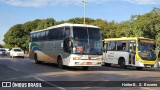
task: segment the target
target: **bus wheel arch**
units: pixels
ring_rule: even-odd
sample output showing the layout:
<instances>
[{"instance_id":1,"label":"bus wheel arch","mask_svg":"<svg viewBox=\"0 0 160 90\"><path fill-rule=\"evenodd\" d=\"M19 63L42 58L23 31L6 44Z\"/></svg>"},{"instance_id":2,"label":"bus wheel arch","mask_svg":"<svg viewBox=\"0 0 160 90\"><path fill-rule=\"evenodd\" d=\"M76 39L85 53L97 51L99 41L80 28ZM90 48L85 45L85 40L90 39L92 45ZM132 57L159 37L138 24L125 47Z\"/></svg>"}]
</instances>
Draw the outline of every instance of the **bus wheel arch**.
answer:
<instances>
[{"instance_id":1,"label":"bus wheel arch","mask_svg":"<svg viewBox=\"0 0 160 90\"><path fill-rule=\"evenodd\" d=\"M34 55L34 59L36 64L40 64L41 62L42 61L38 61L38 57L36 52Z\"/></svg>"},{"instance_id":2,"label":"bus wheel arch","mask_svg":"<svg viewBox=\"0 0 160 90\"><path fill-rule=\"evenodd\" d=\"M61 60L63 60L61 55L58 55L57 60L57 64L58 68L63 69L64 68L63 63L63 61Z\"/></svg>"},{"instance_id":3,"label":"bus wheel arch","mask_svg":"<svg viewBox=\"0 0 160 90\"><path fill-rule=\"evenodd\" d=\"M105 63L104 65L108 67L111 67L112 66L111 63Z\"/></svg>"},{"instance_id":4,"label":"bus wheel arch","mask_svg":"<svg viewBox=\"0 0 160 90\"><path fill-rule=\"evenodd\" d=\"M118 60L118 66L119 64L121 68L126 68L127 66L125 64L125 58L124 57L120 57Z\"/></svg>"}]
</instances>

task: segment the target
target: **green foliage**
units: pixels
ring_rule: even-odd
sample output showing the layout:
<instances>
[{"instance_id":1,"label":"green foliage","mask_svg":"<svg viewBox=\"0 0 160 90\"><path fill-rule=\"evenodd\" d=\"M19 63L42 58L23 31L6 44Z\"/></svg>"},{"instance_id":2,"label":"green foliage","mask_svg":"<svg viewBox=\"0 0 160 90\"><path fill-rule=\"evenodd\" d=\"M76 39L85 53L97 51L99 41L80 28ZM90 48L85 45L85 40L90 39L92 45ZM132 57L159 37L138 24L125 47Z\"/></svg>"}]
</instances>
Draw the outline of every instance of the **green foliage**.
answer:
<instances>
[{"instance_id":1,"label":"green foliage","mask_svg":"<svg viewBox=\"0 0 160 90\"><path fill-rule=\"evenodd\" d=\"M74 19L70 19L65 22L69 23L80 24L84 24L84 18L72 18ZM86 24L90 24L95 20L90 18L85 18Z\"/></svg>"},{"instance_id":2,"label":"green foliage","mask_svg":"<svg viewBox=\"0 0 160 90\"><path fill-rule=\"evenodd\" d=\"M51 18L47 18L49 19L44 19L39 22L37 27L36 30L39 30L44 29L51 26L55 25L55 20Z\"/></svg>"},{"instance_id":3,"label":"green foliage","mask_svg":"<svg viewBox=\"0 0 160 90\"><path fill-rule=\"evenodd\" d=\"M40 29L44 29L48 27L53 26L55 22L55 20L51 18L47 18L49 19L45 19L41 20L39 19L32 21L27 22L23 24L19 24L15 25L9 29L7 33L5 34L3 42L4 41L6 45L6 47L10 48L15 47L19 47L23 49L25 51L27 51L29 47L28 44L29 46L29 38L30 32L36 30Z\"/></svg>"},{"instance_id":4,"label":"green foliage","mask_svg":"<svg viewBox=\"0 0 160 90\"><path fill-rule=\"evenodd\" d=\"M155 39L157 43L160 43L160 8L154 8L152 11L143 15L135 15L131 16L130 20L118 23L114 21L109 22L105 20L100 19L96 19L86 18L86 24L89 24L99 26L102 31L103 38L107 38L124 37L135 37L137 36L150 38ZM60 24L65 23L83 24L84 23L83 18L74 18L64 21L56 21L52 18L49 18L45 19L39 19L32 21L27 22L23 24L19 24L15 25L8 30L4 37L5 47L11 48L12 47L16 47L16 46L20 47L24 50L28 50L29 40L29 36L31 31L39 30L44 29L51 26Z\"/></svg>"},{"instance_id":5,"label":"green foliage","mask_svg":"<svg viewBox=\"0 0 160 90\"><path fill-rule=\"evenodd\" d=\"M156 39L157 45L159 43L160 46L160 32L156 35Z\"/></svg>"},{"instance_id":6,"label":"green foliage","mask_svg":"<svg viewBox=\"0 0 160 90\"><path fill-rule=\"evenodd\" d=\"M143 15L136 15L134 20L132 21L131 25L131 29L134 33L132 34L135 36L141 36L154 39L158 42L156 43L160 43L159 39L160 29L160 9L158 8L154 8L152 11Z\"/></svg>"},{"instance_id":7,"label":"green foliage","mask_svg":"<svg viewBox=\"0 0 160 90\"><path fill-rule=\"evenodd\" d=\"M7 48L11 49L13 47L9 44L5 44L4 47Z\"/></svg>"},{"instance_id":8,"label":"green foliage","mask_svg":"<svg viewBox=\"0 0 160 90\"><path fill-rule=\"evenodd\" d=\"M0 44L0 48L3 48L3 45Z\"/></svg>"}]
</instances>

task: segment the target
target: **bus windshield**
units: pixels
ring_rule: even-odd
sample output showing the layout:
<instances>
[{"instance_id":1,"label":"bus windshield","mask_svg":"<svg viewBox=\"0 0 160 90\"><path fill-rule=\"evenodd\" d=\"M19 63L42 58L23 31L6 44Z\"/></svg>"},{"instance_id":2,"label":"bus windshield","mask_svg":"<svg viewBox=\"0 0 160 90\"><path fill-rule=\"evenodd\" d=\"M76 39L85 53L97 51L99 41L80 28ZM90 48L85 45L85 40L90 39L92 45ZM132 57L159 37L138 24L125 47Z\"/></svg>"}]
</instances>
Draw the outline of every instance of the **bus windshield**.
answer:
<instances>
[{"instance_id":1,"label":"bus windshield","mask_svg":"<svg viewBox=\"0 0 160 90\"><path fill-rule=\"evenodd\" d=\"M139 40L138 50L139 54L142 59L151 60L155 60L156 58L156 52L155 54L156 45L154 41L148 40Z\"/></svg>"},{"instance_id":2,"label":"bus windshield","mask_svg":"<svg viewBox=\"0 0 160 90\"><path fill-rule=\"evenodd\" d=\"M73 53L76 54L82 54L89 55L87 54L92 55L102 55L102 44L100 30L98 28L94 28L80 27L73 27Z\"/></svg>"}]
</instances>

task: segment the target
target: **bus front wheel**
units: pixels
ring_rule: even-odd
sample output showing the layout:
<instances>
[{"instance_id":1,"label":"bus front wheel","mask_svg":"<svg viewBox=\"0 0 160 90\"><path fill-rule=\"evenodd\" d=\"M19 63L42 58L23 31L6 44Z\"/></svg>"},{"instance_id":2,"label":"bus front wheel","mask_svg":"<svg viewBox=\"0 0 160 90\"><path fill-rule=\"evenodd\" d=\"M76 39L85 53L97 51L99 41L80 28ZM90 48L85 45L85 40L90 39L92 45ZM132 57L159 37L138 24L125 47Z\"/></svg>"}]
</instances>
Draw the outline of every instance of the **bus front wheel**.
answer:
<instances>
[{"instance_id":1,"label":"bus front wheel","mask_svg":"<svg viewBox=\"0 0 160 90\"><path fill-rule=\"evenodd\" d=\"M119 62L120 68L127 68L127 66L125 64L125 60L126 59L122 58L118 60L120 61Z\"/></svg>"},{"instance_id":2,"label":"bus front wheel","mask_svg":"<svg viewBox=\"0 0 160 90\"><path fill-rule=\"evenodd\" d=\"M137 70L142 70L144 68L142 67L136 67Z\"/></svg>"},{"instance_id":3,"label":"bus front wheel","mask_svg":"<svg viewBox=\"0 0 160 90\"><path fill-rule=\"evenodd\" d=\"M109 63L105 63L105 66L110 67L111 67L111 64Z\"/></svg>"},{"instance_id":4,"label":"bus front wheel","mask_svg":"<svg viewBox=\"0 0 160 90\"><path fill-rule=\"evenodd\" d=\"M83 66L82 69L84 70L88 70L89 67L87 66Z\"/></svg>"}]
</instances>

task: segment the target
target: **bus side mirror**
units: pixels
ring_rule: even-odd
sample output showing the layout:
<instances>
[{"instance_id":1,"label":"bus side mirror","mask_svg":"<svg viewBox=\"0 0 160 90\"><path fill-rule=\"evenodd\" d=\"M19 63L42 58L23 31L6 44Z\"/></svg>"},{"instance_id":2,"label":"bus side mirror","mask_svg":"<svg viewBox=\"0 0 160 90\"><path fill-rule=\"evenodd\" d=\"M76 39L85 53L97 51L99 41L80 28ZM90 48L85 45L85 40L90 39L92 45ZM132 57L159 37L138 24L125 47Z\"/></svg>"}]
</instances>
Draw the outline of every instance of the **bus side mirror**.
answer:
<instances>
[{"instance_id":1,"label":"bus side mirror","mask_svg":"<svg viewBox=\"0 0 160 90\"><path fill-rule=\"evenodd\" d=\"M68 45L69 43L68 47L71 54L72 51L73 43L71 39L69 39L69 42Z\"/></svg>"},{"instance_id":2,"label":"bus side mirror","mask_svg":"<svg viewBox=\"0 0 160 90\"><path fill-rule=\"evenodd\" d=\"M153 50L156 50L156 45L153 45Z\"/></svg>"}]
</instances>

